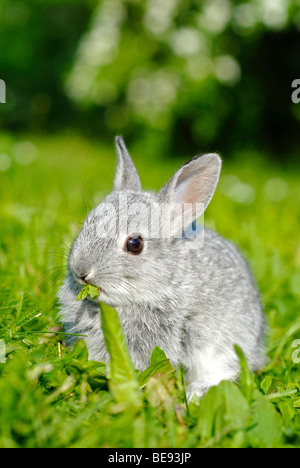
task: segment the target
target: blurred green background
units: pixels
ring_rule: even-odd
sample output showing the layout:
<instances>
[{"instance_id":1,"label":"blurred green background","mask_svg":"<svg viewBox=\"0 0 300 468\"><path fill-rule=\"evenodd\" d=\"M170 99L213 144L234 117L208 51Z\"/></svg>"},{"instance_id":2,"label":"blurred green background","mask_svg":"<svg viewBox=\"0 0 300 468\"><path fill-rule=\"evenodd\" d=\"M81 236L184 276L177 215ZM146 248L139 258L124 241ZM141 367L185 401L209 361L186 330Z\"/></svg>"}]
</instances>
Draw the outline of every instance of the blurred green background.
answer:
<instances>
[{"instance_id":1,"label":"blurred green background","mask_svg":"<svg viewBox=\"0 0 300 468\"><path fill-rule=\"evenodd\" d=\"M292 81L300 77L300 0L100 0L0 0L0 77L7 83L7 104L0 106L0 128L16 132L51 132L69 128L84 133L87 137L109 141L117 133L122 133L130 143L134 142L146 153L157 151L163 156L179 155L212 150L221 152L227 158L238 150L251 149L273 159L299 161L300 131L300 105L291 103Z\"/></svg>"},{"instance_id":2,"label":"blurred green background","mask_svg":"<svg viewBox=\"0 0 300 468\"><path fill-rule=\"evenodd\" d=\"M0 339L5 341L7 362L0 364L0 447L189 447L222 446L249 447L300 446L300 365L293 357L300 335L300 180L299 175L300 105L292 102L292 82L300 77L300 0L201 0L0 0L0 78L7 84L7 102L0 107ZM144 423L132 416L131 409L120 407L106 387L96 386L93 365L86 362L86 352L67 350L59 333L57 291L65 276L69 248L87 213L111 190L116 160L112 137L121 132L124 136L145 188L159 189L182 163L199 152L219 151L224 161L219 187L205 215L205 224L236 243L249 261L258 285L268 325L267 366L254 378L244 379L238 388L231 384L214 389L208 396L208 405L191 404L189 414L178 410L183 398L182 383L168 382L163 374L146 389L144 405ZM248 403L243 403L246 382Z\"/></svg>"}]
</instances>

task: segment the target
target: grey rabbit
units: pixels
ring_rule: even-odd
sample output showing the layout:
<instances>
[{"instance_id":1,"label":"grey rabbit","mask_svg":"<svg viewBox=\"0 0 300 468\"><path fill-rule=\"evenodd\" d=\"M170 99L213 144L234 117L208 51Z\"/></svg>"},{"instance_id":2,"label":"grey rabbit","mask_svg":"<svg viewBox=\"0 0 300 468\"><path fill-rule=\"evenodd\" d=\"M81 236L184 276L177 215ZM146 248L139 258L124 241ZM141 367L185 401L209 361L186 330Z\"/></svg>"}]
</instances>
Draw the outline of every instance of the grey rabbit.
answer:
<instances>
[{"instance_id":1,"label":"grey rabbit","mask_svg":"<svg viewBox=\"0 0 300 468\"><path fill-rule=\"evenodd\" d=\"M216 154L197 156L181 166L159 192L142 191L139 176L122 138L116 137L118 159L113 191L95 208L87 216L81 231L73 244L70 252L68 274L59 292L60 307L64 329L68 333L89 335L85 339L90 359L108 362L109 358L105 345L100 323L99 300L117 310L131 357L136 368L142 371L148 367L151 352L156 345L163 349L174 367L183 366L186 378L188 400L195 394L200 397L211 387L223 380L237 380L241 368L234 347L235 343L243 350L253 371L257 370L265 363L265 321L257 288L247 263L237 248L231 243L207 228L195 229L195 221L199 214L194 208L198 203L204 212L212 197L218 183L221 167L221 158ZM99 298L92 300L89 296L83 301L76 301L77 296L85 283L97 286L100 292ZM160 226L155 235L148 234L156 214L156 225ZM77 337L69 336L67 342L72 347ZM185 233L193 232L194 237Z\"/></svg>"}]
</instances>

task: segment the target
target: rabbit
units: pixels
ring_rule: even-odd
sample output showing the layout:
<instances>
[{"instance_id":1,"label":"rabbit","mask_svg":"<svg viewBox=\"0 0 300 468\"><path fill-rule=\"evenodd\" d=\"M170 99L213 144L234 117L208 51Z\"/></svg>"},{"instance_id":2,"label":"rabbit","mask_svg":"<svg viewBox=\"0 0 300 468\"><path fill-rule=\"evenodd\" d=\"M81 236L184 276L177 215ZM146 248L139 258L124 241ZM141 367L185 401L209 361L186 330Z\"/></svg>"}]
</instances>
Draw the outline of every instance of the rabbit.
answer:
<instances>
[{"instance_id":1,"label":"rabbit","mask_svg":"<svg viewBox=\"0 0 300 468\"><path fill-rule=\"evenodd\" d=\"M116 138L117 156L117 165L113 191L95 208L87 215L81 231L71 247L68 265L68 274L58 293L63 326L66 333L87 335L85 339L89 353L89 359L110 362L100 324L99 301L116 309L135 368L142 371L148 367L152 350L156 346L162 347L174 368L182 366L185 371L188 400L195 394L200 398L213 386L224 380L237 381L240 369L234 346L236 343L243 350L253 371L257 371L265 363L265 321L257 287L248 265L236 246L205 226L194 229L196 220L207 207L215 191L221 171L221 159L216 153L197 156L183 164L158 193L142 190L139 176L122 138ZM82 301L76 301L76 297L86 283L99 287L100 296L93 300L88 296ZM157 232L151 235L152 220L155 216L159 219ZM66 343L73 346L77 338L69 335ZM196 204L201 207L200 211L195 209Z\"/></svg>"}]
</instances>

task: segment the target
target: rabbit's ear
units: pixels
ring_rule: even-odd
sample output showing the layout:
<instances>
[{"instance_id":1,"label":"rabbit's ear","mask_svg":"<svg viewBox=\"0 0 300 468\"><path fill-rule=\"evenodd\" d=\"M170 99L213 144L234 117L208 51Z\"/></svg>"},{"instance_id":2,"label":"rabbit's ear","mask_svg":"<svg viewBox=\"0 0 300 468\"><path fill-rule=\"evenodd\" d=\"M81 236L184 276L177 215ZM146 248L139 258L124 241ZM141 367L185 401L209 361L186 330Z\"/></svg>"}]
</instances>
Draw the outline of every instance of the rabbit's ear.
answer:
<instances>
[{"instance_id":1,"label":"rabbit's ear","mask_svg":"<svg viewBox=\"0 0 300 468\"><path fill-rule=\"evenodd\" d=\"M187 228L187 223L189 224L197 218L202 215L212 198L216 188L219 179L222 162L220 157L216 154L209 154L201 156L197 156L184 164L173 176L166 185L158 192L159 202L170 206L174 214L174 219L180 216L180 226L183 214L183 229Z\"/></svg>"},{"instance_id":2,"label":"rabbit's ear","mask_svg":"<svg viewBox=\"0 0 300 468\"><path fill-rule=\"evenodd\" d=\"M119 191L124 191L128 190L140 192L141 190L141 184L139 176L132 160L128 152L122 137L118 136L117 135L116 140L117 157L118 157L116 173L114 183L114 190Z\"/></svg>"}]
</instances>

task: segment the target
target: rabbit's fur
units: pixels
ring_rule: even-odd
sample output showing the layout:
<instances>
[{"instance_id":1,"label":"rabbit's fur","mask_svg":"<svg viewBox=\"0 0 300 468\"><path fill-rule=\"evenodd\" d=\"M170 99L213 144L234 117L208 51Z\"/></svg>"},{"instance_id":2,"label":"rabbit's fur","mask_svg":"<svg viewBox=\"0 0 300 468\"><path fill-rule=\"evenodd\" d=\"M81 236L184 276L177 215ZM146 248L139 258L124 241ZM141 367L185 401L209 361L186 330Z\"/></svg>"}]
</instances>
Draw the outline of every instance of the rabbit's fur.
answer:
<instances>
[{"instance_id":1,"label":"rabbit's fur","mask_svg":"<svg viewBox=\"0 0 300 468\"><path fill-rule=\"evenodd\" d=\"M199 238L175 238L176 227L165 236L152 237L145 234L149 228L149 217L144 214L154 205L160 214L163 205L185 207L184 203L192 203L192 220L195 216L193 203L202 203L205 209L213 195L218 181L221 167L221 160L218 155L212 154L194 158L183 165L158 194L142 191L138 174L121 137L117 137L118 162L113 192L106 197L103 202L88 214L82 229L72 247L69 259L69 273L59 293L64 328L67 333L85 334L90 359L108 362L109 358L105 345L100 323L99 300L113 307L117 310L130 353L136 368L143 370L148 366L151 352L156 345L162 348L175 367L182 365L185 370L189 399L195 392L200 398L207 389L225 379L237 380L239 370L239 364L234 348L235 343L242 348L252 369L256 370L264 363L264 346L265 322L257 289L247 263L235 246L211 230L204 228L204 242ZM136 232L144 237L144 249L138 256L124 250L127 237ZM75 300L85 281L101 288L100 297L93 302L88 296L83 302ZM129 210L129 220L122 220L123 208ZM68 336L68 342L71 346L77 337ZM125 205L119 204L122 196L125 200ZM174 207L174 219L179 214ZM113 210L117 222L112 222ZM108 203L111 209L103 209ZM183 223L183 230L189 227ZM162 214L162 225L165 219Z\"/></svg>"}]
</instances>

